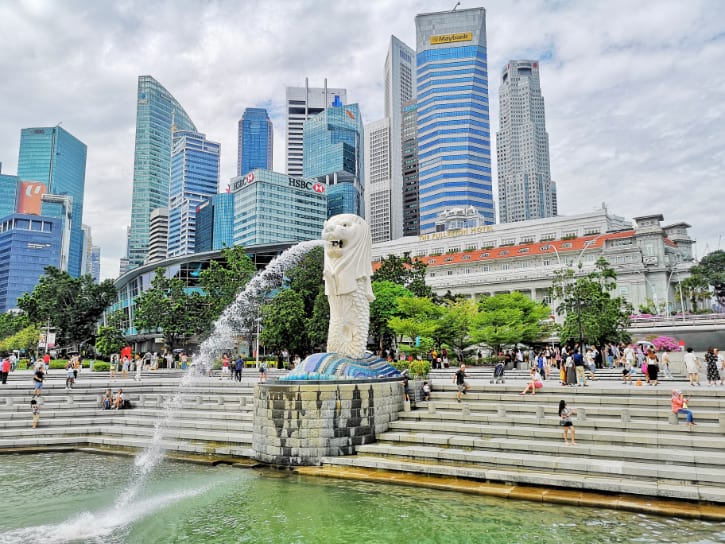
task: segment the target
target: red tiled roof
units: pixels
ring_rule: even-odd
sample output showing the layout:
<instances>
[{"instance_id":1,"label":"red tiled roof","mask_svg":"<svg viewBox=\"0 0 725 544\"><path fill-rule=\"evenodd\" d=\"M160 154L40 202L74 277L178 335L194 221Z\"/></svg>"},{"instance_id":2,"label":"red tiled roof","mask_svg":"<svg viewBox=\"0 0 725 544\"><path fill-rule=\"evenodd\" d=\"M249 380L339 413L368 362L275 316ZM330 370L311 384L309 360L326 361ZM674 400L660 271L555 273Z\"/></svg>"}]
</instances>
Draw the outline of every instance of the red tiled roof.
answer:
<instances>
[{"instance_id":1,"label":"red tiled roof","mask_svg":"<svg viewBox=\"0 0 725 544\"><path fill-rule=\"evenodd\" d=\"M438 266L482 262L506 258L527 257L546 254L556 256L557 250L560 256L573 252L580 252L585 249L601 248L606 240L629 238L634 235L634 230L616 232L570 239L500 247L463 252L448 253L437 256L425 256L415 258L430 266ZM378 270L380 262L373 262L373 271Z\"/></svg>"}]
</instances>

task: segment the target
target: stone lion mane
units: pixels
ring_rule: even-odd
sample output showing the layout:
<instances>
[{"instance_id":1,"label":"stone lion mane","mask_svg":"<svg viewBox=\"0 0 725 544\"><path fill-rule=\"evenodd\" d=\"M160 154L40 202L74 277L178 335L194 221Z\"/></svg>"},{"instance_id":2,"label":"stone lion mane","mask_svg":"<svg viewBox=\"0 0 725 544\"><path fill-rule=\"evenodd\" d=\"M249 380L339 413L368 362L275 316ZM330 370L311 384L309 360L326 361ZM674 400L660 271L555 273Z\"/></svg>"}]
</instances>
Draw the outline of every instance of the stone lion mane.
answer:
<instances>
[{"instance_id":1,"label":"stone lion mane","mask_svg":"<svg viewBox=\"0 0 725 544\"><path fill-rule=\"evenodd\" d=\"M351 214L341 214L330 218L325 224L323 230L323 238L326 242L324 264L325 291L330 305L330 321L329 325L327 351L338 353L354 358L364 357L369 323L369 303L375 298L372 291L370 278L372 274L371 239L369 226L362 218Z\"/></svg>"}]
</instances>

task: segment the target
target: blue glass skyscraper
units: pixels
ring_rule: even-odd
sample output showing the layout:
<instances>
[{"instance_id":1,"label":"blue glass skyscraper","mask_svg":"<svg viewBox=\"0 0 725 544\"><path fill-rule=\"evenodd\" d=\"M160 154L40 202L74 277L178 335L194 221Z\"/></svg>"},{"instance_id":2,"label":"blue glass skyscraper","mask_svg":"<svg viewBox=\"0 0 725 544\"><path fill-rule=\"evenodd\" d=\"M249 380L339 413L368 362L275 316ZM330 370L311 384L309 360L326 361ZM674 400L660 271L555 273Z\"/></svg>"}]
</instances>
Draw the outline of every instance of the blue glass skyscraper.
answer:
<instances>
[{"instance_id":1,"label":"blue glass skyscraper","mask_svg":"<svg viewBox=\"0 0 725 544\"><path fill-rule=\"evenodd\" d=\"M195 249L197 253L206 251L219 250L225 247L232 247L234 243L234 193L226 192L211 197L198 206L196 213L196 228Z\"/></svg>"},{"instance_id":2,"label":"blue glass skyscraper","mask_svg":"<svg viewBox=\"0 0 725 544\"><path fill-rule=\"evenodd\" d=\"M15 176L0 174L0 219L16 211L16 202L19 183L19 178Z\"/></svg>"},{"instance_id":3,"label":"blue glass skyscraper","mask_svg":"<svg viewBox=\"0 0 725 544\"><path fill-rule=\"evenodd\" d=\"M267 169L272 169L273 161L273 126L266 109L262 108L246 108L238 124L238 149L237 176L241 176L256 168Z\"/></svg>"},{"instance_id":4,"label":"blue glass skyscraper","mask_svg":"<svg viewBox=\"0 0 725 544\"><path fill-rule=\"evenodd\" d=\"M70 231L70 238L68 248L68 272L71 276L78 277L82 274L83 240L82 224L87 146L60 126L22 129L18 165L18 177L25 181L35 181L46 183L48 194L68 196L72 199ZM59 218L63 218L63 212L58 213L59 206L47 206L43 204L43 214Z\"/></svg>"},{"instance_id":5,"label":"blue glass skyscraper","mask_svg":"<svg viewBox=\"0 0 725 544\"><path fill-rule=\"evenodd\" d=\"M61 221L50 217L15 213L0 219L0 292L0 314L17 307L17 299L34 289L47 266L60 267L62 237L63 237Z\"/></svg>"},{"instance_id":6,"label":"blue glass skyscraper","mask_svg":"<svg viewBox=\"0 0 725 544\"><path fill-rule=\"evenodd\" d=\"M172 121L178 130L187 130L196 131L196 127L177 100L152 76L139 76L138 83L136 128L131 221L128 244L128 264L129 270L143 264L148 250L150 231L150 213L157 208L166 208L169 203L169 185L172 138Z\"/></svg>"},{"instance_id":7,"label":"blue glass skyscraper","mask_svg":"<svg viewBox=\"0 0 725 544\"><path fill-rule=\"evenodd\" d=\"M352 213L364 218L364 194L365 190L363 153L364 141L363 124L358 104L343 105L338 98L333 105L304 123L303 134L303 170L305 178L312 178L327 185L328 217L342 213Z\"/></svg>"},{"instance_id":8,"label":"blue glass skyscraper","mask_svg":"<svg viewBox=\"0 0 725 544\"><path fill-rule=\"evenodd\" d=\"M169 223L167 249L167 257L171 257L195 253L196 208L209 197L217 193L218 187L220 156L220 144L206 140L205 135L194 131L183 130L173 132L173 146L171 156L171 171L168 206L169 210Z\"/></svg>"},{"instance_id":9,"label":"blue glass skyscraper","mask_svg":"<svg viewBox=\"0 0 725 544\"><path fill-rule=\"evenodd\" d=\"M417 111L418 133L420 232L425 233L434 231L436 217L446 209L473 206L483 217L486 223L495 223L492 187L485 12L482 8L416 15L417 51Z\"/></svg>"}]
</instances>

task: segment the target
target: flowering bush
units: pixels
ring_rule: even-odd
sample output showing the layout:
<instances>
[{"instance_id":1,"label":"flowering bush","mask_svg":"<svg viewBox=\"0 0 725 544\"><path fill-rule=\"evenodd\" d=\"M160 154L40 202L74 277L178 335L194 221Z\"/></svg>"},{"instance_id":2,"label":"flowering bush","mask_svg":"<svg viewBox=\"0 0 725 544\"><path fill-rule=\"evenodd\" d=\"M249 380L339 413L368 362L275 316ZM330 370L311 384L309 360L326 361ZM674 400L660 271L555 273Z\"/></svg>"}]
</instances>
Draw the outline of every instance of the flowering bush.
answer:
<instances>
[{"instance_id":1,"label":"flowering bush","mask_svg":"<svg viewBox=\"0 0 725 544\"><path fill-rule=\"evenodd\" d=\"M654 346L656 350L661 351L665 350L674 351L680 351L679 341L674 338L667 336L659 336L650 340Z\"/></svg>"}]
</instances>

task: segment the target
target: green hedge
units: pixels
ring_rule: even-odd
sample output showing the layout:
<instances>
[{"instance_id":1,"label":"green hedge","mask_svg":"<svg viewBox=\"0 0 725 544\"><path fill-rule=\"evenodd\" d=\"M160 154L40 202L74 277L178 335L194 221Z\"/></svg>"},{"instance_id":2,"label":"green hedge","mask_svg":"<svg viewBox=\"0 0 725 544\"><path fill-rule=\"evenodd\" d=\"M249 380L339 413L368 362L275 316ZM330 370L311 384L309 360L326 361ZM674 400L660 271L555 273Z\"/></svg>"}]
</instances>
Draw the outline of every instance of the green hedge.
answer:
<instances>
[{"instance_id":1,"label":"green hedge","mask_svg":"<svg viewBox=\"0 0 725 544\"><path fill-rule=\"evenodd\" d=\"M104 362L95 362L93 368L93 372L98 372L109 371L110 367L110 363Z\"/></svg>"}]
</instances>

